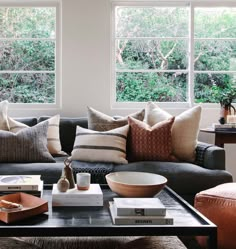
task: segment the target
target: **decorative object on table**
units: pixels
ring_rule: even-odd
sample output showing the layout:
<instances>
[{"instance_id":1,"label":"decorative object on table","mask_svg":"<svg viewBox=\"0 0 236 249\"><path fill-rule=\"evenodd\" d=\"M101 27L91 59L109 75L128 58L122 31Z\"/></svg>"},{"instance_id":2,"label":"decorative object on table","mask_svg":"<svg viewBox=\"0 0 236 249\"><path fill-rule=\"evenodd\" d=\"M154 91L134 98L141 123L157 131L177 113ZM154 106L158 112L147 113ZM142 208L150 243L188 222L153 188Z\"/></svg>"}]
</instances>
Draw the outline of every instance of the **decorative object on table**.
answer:
<instances>
[{"instance_id":1,"label":"decorative object on table","mask_svg":"<svg viewBox=\"0 0 236 249\"><path fill-rule=\"evenodd\" d=\"M70 184L66 177L64 176L63 176L58 180L57 185L57 189L61 192L65 192L69 189L70 185Z\"/></svg>"},{"instance_id":2,"label":"decorative object on table","mask_svg":"<svg viewBox=\"0 0 236 249\"><path fill-rule=\"evenodd\" d=\"M233 102L236 98L236 87L234 86L234 82L226 82L228 83L224 83L224 87L222 87L218 85L213 85L212 90L212 97L213 101L221 103L220 104L220 116L219 123L221 124L225 124L227 121L227 115L235 115L236 113L235 107L232 104Z\"/></svg>"},{"instance_id":3,"label":"decorative object on table","mask_svg":"<svg viewBox=\"0 0 236 249\"><path fill-rule=\"evenodd\" d=\"M111 190L121 196L126 197L152 197L156 195L156 194L160 192L167 182L167 179L163 176L157 174L142 172L135 172L124 171L120 172L116 172L110 173L105 176L108 184Z\"/></svg>"},{"instance_id":4,"label":"decorative object on table","mask_svg":"<svg viewBox=\"0 0 236 249\"><path fill-rule=\"evenodd\" d=\"M80 190L88 190L90 186L91 177L90 173L86 173L82 172L83 173L77 173L76 175L77 189Z\"/></svg>"},{"instance_id":5,"label":"decorative object on table","mask_svg":"<svg viewBox=\"0 0 236 249\"><path fill-rule=\"evenodd\" d=\"M168 212L167 211L165 216L157 216L159 215L153 216L155 215L151 216L118 216L117 214L116 207L114 204L114 202L110 201L109 203L109 207L113 223L117 225L173 225L173 217L170 216Z\"/></svg>"},{"instance_id":6,"label":"decorative object on table","mask_svg":"<svg viewBox=\"0 0 236 249\"><path fill-rule=\"evenodd\" d=\"M90 188L87 190L78 190L77 188L69 189L65 192L59 192L56 184L53 184L52 197L52 206L103 206L103 193L99 184L90 184Z\"/></svg>"},{"instance_id":7,"label":"decorative object on table","mask_svg":"<svg viewBox=\"0 0 236 249\"><path fill-rule=\"evenodd\" d=\"M69 182L69 189L75 188L75 183L74 179L73 172L71 165L71 160L70 162L69 158L68 158L64 160L64 163L65 167L64 167L62 176L65 176L66 178Z\"/></svg>"},{"instance_id":8,"label":"decorative object on table","mask_svg":"<svg viewBox=\"0 0 236 249\"><path fill-rule=\"evenodd\" d=\"M21 206L22 207L17 210L7 210L1 209L0 216L0 220L6 223L10 223L27 218L43 213L48 211L48 202L42 199L35 196L20 192L18 193L17 193L6 195L0 197L0 201L4 200L4 201L17 204Z\"/></svg>"},{"instance_id":9,"label":"decorative object on table","mask_svg":"<svg viewBox=\"0 0 236 249\"><path fill-rule=\"evenodd\" d=\"M120 198L116 197L114 198L113 199L114 205L116 208L116 214L119 216L157 216L155 215L161 216L165 216L166 214L166 208L163 204L160 199L156 197L154 198Z\"/></svg>"}]
</instances>

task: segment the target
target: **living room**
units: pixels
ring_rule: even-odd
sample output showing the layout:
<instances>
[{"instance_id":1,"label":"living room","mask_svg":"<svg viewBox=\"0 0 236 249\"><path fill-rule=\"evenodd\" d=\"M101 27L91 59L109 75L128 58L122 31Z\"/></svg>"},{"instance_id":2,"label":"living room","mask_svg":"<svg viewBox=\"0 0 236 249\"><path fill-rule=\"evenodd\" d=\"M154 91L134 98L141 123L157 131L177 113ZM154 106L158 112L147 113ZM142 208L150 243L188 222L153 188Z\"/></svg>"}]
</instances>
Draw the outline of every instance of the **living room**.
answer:
<instances>
[{"instance_id":1,"label":"living room","mask_svg":"<svg viewBox=\"0 0 236 249\"><path fill-rule=\"evenodd\" d=\"M22 2L23 6L51 6L56 7L57 19L56 25L57 29L56 34L56 80L55 85L56 89L55 100L55 104L47 103L40 104L30 103L25 104L19 103L18 104L10 103L8 113L9 116L14 117L51 116L59 114L63 117L80 117L87 116L87 105L108 115L118 115L125 116L131 113L138 111L146 106L147 102L120 103L116 101L115 95L116 83L114 80L114 49L115 45L114 28L114 6L121 4L123 7L124 1L96 0L67 0L49 1L45 0L39 1L34 1L17 1L18 4ZM202 108L201 117L200 128L205 128L210 126L214 123L218 123L220 115L220 103L200 103ZM178 115L188 109L196 105L192 99L188 99L182 103L160 103L160 107L167 111L173 115ZM235 156L235 144L225 144L226 158L226 170L232 174L234 179L236 179ZM176 5L184 4L189 7L189 3L210 7L214 7L212 1L181 1L175 0ZM214 144L214 135L200 132L199 137L200 141ZM235 1L231 0L224 3L214 3L215 5L224 7L233 6L235 11ZM152 1L150 5L160 4L165 5L171 5L174 1L162 1L162 3ZM4 5L15 6L16 1L12 0L0 2ZM141 5L142 1L127 1L135 4ZM193 95L193 85L191 85L190 97ZM233 72L235 73L233 69L228 69Z\"/></svg>"}]
</instances>

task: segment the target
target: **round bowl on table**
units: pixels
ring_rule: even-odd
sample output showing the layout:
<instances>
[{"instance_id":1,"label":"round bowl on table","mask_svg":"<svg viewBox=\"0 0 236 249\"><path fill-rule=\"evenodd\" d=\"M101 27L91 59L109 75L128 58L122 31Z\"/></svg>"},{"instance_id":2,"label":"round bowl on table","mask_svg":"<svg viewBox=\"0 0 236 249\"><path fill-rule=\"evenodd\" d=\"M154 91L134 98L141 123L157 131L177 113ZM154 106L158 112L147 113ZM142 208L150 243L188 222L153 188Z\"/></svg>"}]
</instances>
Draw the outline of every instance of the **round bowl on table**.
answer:
<instances>
[{"instance_id":1,"label":"round bowl on table","mask_svg":"<svg viewBox=\"0 0 236 249\"><path fill-rule=\"evenodd\" d=\"M123 171L121 172L116 172L110 173L105 176L108 184L111 190L119 195L123 197L152 197L156 195L156 194L160 192L167 182L167 179L163 176L156 174L152 173L140 172Z\"/></svg>"}]
</instances>

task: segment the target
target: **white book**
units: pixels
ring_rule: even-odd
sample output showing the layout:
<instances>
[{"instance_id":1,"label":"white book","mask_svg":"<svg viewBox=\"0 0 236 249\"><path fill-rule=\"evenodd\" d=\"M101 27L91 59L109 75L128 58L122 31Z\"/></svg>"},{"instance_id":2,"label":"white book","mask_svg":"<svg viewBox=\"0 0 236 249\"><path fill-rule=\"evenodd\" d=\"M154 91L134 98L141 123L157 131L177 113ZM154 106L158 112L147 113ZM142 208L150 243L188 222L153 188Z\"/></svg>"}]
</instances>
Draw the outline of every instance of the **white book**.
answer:
<instances>
[{"instance_id":1,"label":"white book","mask_svg":"<svg viewBox=\"0 0 236 249\"><path fill-rule=\"evenodd\" d=\"M236 128L236 124L229 124L231 123L227 124L223 124L213 123L212 125L213 129L226 129L230 128L228 129L232 128Z\"/></svg>"},{"instance_id":2,"label":"white book","mask_svg":"<svg viewBox=\"0 0 236 249\"><path fill-rule=\"evenodd\" d=\"M167 211L165 216L117 216L115 211L115 207L113 202L109 202L109 207L113 224L118 225L173 225L174 222L173 217L170 216L168 212Z\"/></svg>"},{"instance_id":3,"label":"white book","mask_svg":"<svg viewBox=\"0 0 236 249\"><path fill-rule=\"evenodd\" d=\"M41 176L39 175L1 175L0 178L0 191L26 191L30 190L34 191L38 191L41 179L40 180Z\"/></svg>"},{"instance_id":4,"label":"white book","mask_svg":"<svg viewBox=\"0 0 236 249\"><path fill-rule=\"evenodd\" d=\"M57 188L57 184L53 184L52 197L52 205L55 206L103 206L103 193L99 184L90 184L90 188L87 190L78 190L77 188L69 189L65 192L60 192Z\"/></svg>"},{"instance_id":5,"label":"white book","mask_svg":"<svg viewBox=\"0 0 236 249\"><path fill-rule=\"evenodd\" d=\"M163 204L159 198L113 198L115 207L116 213L119 216L154 216L156 215L161 216L165 216L166 214L166 208Z\"/></svg>"}]
</instances>

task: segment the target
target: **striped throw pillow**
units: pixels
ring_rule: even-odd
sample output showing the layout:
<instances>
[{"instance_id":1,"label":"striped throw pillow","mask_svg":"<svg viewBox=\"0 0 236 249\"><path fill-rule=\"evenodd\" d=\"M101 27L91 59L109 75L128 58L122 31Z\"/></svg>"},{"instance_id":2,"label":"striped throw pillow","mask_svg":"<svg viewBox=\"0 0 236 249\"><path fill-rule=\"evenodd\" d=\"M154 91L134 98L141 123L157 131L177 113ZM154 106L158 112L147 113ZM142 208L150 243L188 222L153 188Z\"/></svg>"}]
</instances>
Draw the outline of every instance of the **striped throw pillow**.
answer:
<instances>
[{"instance_id":1,"label":"striped throw pillow","mask_svg":"<svg viewBox=\"0 0 236 249\"><path fill-rule=\"evenodd\" d=\"M71 160L89 161L96 162L110 162L120 164L127 164L126 155L126 144L129 127L128 125L121 127L108 131L100 132L87 129L77 126L76 135L74 146L72 153Z\"/></svg>"},{"instance_id":2,"label":"striped throw pillow","mask_svg":"<svg viewBox=\"0 0 236 249\"><path fill-rule=\"evenodd\" d=\"M48 127L47 136L47 146L50 153L54 155L61 154L67 154L62 151L61 150L61 145L60 140L59 129L60 115L56 115L43 122L47 122L49 123ZM16 133L23 129L28 127L28 126L22 123L17 121L10 117L8 117L8 121L10 129L11 132Z\"/></svg>"}]
</instances>

